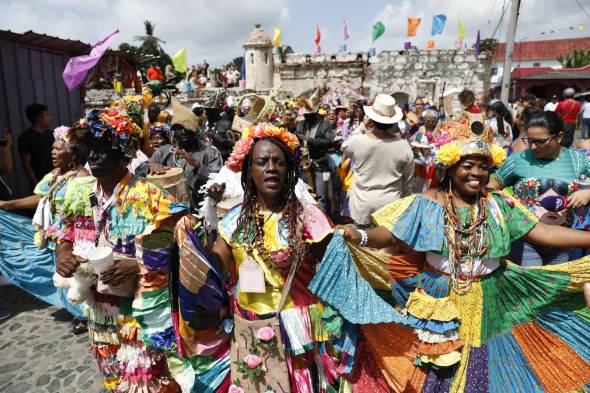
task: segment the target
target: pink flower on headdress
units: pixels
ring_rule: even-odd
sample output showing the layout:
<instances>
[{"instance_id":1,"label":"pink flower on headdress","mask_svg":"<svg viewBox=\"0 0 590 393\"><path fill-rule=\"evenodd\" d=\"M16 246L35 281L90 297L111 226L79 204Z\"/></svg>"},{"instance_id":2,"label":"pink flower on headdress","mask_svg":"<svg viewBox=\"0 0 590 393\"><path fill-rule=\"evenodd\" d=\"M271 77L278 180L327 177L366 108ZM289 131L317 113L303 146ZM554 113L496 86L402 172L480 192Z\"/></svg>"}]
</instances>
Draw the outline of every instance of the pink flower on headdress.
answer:
<instances>
[{"instance_id":1,"label":"pink flower on headdress","mask_svg":"<svg viewBox=\"0 0 590 393\"><path fill-rule=\"evenodd\" d=\"M258 367L262 364L262 360L259 356L251 354L249 354L244 358L244 362L246 363L248 367L253 369Z\"/></svg>"},{"instance_id":2,"label":"pink flower on headdress","mask_svg":"<svg viewBox=\"0 0 590 393\"><path fill-rule=\"evenodd\" d=\"M242 169L243 162L245 158L250 152L255 141L251 138L242 138L235 144L231 155L227 161L226 166L231 170L235 172L240 172Z\"/></svg>"},{"instance_id":3,"label":"pink flower on headdress","mask_svg":"<svg viewBox=\"0 0 590 393\"><path fill-rule=\"evenodd\" d=\"M69 127L65 126L62 125L54 129L54 133L53 133L55 141L56 140L64 140L69 139L68 137L69 131Z\"/></svg>"},{"instance_id":4,"label":"pink flower on headdress","mask_svg":"<svg viewBox=\"0 0 590 393\"><path fill-rule=\"evenodd\" d=\"M452 141L451 135L447 133L444 133L434 140L434 144L436 149L440 149L440 147L449 143Z\"/></svg>"},{"instance_id":5,"label":"pink flower on headdress","mask_svg":"<svg viewBox=\"0 0 590 393\"><path fill-rule=\"evenodd\" d=\"M275 335L273 330L272 328L267 326L268 327L262 327L257 330L257 337L259 340L267 342L273 339Z\"/></svg>"}]
</instances>

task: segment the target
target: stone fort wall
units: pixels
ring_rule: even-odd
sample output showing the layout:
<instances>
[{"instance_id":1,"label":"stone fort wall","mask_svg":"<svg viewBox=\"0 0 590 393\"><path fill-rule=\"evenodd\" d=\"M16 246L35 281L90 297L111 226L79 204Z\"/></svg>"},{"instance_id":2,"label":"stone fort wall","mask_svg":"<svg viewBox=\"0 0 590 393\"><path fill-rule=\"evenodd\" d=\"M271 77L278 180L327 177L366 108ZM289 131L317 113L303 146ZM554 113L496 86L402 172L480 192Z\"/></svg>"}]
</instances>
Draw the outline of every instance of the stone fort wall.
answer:
<instances>
[{"instance_id":1,"label":"stone fort wall","mask_svg":"<svg viewBox=\"0 0 590 393\"><path fill-rule=\"evenodd\" d=\"M275 55L274 87L281 85L281 89L297 96L311 91L318 86L329 89L337 86L343 80L350 83L367 97L372 97L379 93L405 93L410 97L425 96L433 98L440 96L444 85L446 90L454 88L468 88L477 93L486 92L489 88L491 73L491 59L485 52L476 57L474 49L442 49L422 50L413 49L398 51L383 51L370 58L366 52L329 53L313 54L287 54L282 59Z\"/></svg>"}]
</instances>

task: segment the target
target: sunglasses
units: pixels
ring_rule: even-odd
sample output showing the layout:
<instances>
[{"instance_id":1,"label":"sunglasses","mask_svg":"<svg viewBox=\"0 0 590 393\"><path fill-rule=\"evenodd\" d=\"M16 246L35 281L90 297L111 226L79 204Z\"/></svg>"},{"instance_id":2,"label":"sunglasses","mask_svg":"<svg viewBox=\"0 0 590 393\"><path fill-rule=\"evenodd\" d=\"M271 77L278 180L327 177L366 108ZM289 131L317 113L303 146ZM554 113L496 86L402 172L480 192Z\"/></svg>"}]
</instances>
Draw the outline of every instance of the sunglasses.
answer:
<instances>
[{"instance_id":1,"label":"sunglasses","mask_svg":"<svg viewBox=\"0 0 590 393\"><path fill-rule=\"evenodd\" d=\"M523 137L522 140L524 144L528 146L532 146L534 145L541 148L546 146L549 142L550 140L554 138L554 136L550 136L550 137L543 139L532 139L528 137Z\"/></svg>"}]
</instances>

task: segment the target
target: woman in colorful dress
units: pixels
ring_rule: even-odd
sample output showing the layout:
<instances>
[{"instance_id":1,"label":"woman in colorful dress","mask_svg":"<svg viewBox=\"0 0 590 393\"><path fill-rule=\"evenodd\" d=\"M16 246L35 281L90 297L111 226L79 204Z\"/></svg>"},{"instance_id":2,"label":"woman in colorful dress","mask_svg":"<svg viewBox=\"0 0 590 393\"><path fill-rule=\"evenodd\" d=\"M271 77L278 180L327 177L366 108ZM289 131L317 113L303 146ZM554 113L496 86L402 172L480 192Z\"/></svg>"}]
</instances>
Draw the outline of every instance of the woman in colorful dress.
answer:
<instances>
[{"instance_id":1,"label":"woman in colorful dress","mask_svg":"<svg viewBox=\"0 0 590 393\"><path fill-rule=\"evenodd\" d=\"M54 142L52 152L53 170L42 178L35 188L34 195L14 200L0 201L0 209L8 210L27 209L37 209L34 219L0 211L0 271L14 283L39 298L57 307L65 308L75 317L73 321L73 331L77 334L82 333L86 330L85 323L80 320L83 316L81 307L67 302L66 293L62 290L55 288L52 277L55 272L55 247L56 231L58 231L62 205L69 182L74 178L90 176L83 167L87 157L85 149L80 145L72 142L68 135L69 127L61 126L54 130Z\"/></svg>"},{"instance_id":2,"label":"woman in colorful dress","mask_svg":"<svg viewBox=\"0 0 590 393\"><path fill-rule=\"evenodd\" d=\"M584 283L590 280L590 259L585 259L561 265L523 268L502 259L509 253L511 241L520 238L555 247L578 247L590 244L590 233L543 224L514 198L497 192L485 193L490 168L500 165L506 154L500 146L490 144L493 132L466 118L442 135L447 140L437 151L436 160L446 170L440 188L394 202L372 215L377 228L365 232L346 227L344 236L335 235L309 288L345 319L360 325L366 346L360 346L355 363L353 392L560 392L582 390L590 381L590 315L582 294ZM370 251L356 245L382 248L397 243L415 252L399 256L392 256Z\"/></svg>"},{"instance_id":3,"label":"woman in colorful dress","mask_svg":"<svg viewBox=\"0 0 590 393\"><path fill-rule=\"evenodd\" d=\"M530 148L511 155L496 173L496 180L491 182L490 186L495 189L513 187L515 197L544 223L551 225L573 226L574 218L574 211L590 205L590 191L583 180L590 178L590 160L584 153L560 146L565 133L562 120L558 114L548 111L533 114L525 125L525 134L521 140ZM535 244L524 239L514 242L509 259L526 267L536 264L544 265L561 263L569 261L569 251Z\"/></svg>"},{"instance_id":4,"label":"woman in colorful dress","mask_svg":"<svg viewBox=\"0 0 590 393\"><path fill-rule=\"evenodd\" d=\"M89 166L95 178L81 178L72 180L65 195L60 234L57 247L57 272L64 277L71 277L79 267L90 273L86 259L98 246L112 249L114 264L95 272L98 278L85 305L91 349L105 378L103 382L105 389L120 392L173 393L191 390L192 380L185 378L185 368L177 358L168 287L168 270L173 248L173 227L180 215L186 214L186 207L177 203L161 188L131 174L127 167L137 148L141 130L123 109L93 110L79 123L72 127L72 135L83 140L89 147Z\"/></svg>"},{"instance_id":5,"label":"woman in colorful dress","mask_svg":"<svg viewBox=\"0 0 590 393\"><path fill-rule=\"evenodd\" d=\"M233 333L224 373L228 377L220 384L231 392L327 392L338 386L338 371L333 349L342 342L329 343L329 333L322 321L323 306L307 288L332 232L331 221L314 205L302 205L295 195L300 154L298 138L284 129L268 124L260 124L245 129L226 165L235 172L242 171L241 179L244 190L243 203L230 210L219 223L218 230L220 236L211 249L219 270L230 274L230 302L233 318L229 316L229 333L233 321ZM180 329L184 341L196 348L199 342L184 329ZM211 386L207 392L216 390L218 386Z\"/></svg>"}]
</instances>

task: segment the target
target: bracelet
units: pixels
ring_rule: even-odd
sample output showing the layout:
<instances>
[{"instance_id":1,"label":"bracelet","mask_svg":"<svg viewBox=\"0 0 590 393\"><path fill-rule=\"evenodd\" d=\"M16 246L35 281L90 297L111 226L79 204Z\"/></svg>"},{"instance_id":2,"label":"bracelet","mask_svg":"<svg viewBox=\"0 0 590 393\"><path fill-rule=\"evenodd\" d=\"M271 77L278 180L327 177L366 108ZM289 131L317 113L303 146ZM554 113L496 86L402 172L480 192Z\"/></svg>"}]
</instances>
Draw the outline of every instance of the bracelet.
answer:
<instances>
[{"instance_id":1,"label":"bracelet","mask_svg":"<svg viewBox=\"0 0 590 393\"><path fill-rule=\"evenodd\" d=\"M364 247L367 245L368 241L368 235L366 231L361 229L358 230L361 235L361 239L359 243L359 246Z\"/></svg>"}]
</instances>

